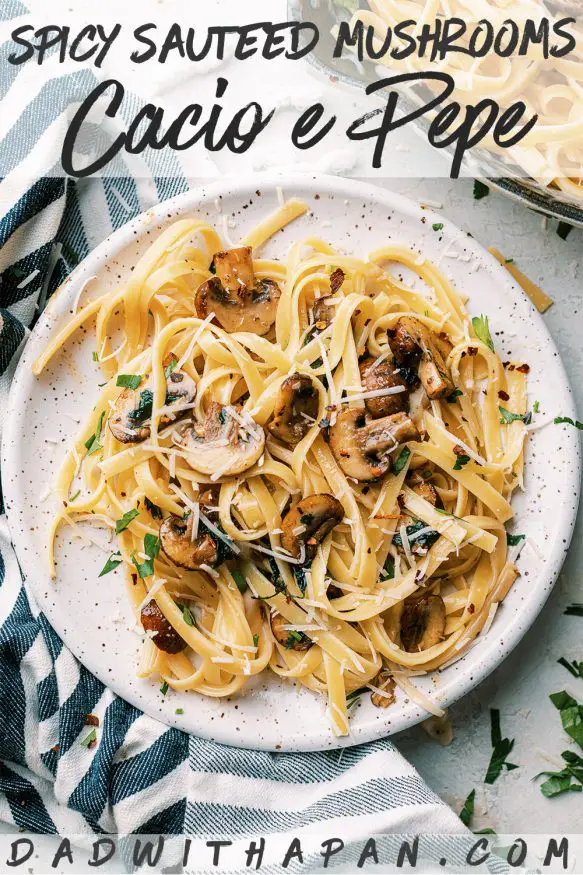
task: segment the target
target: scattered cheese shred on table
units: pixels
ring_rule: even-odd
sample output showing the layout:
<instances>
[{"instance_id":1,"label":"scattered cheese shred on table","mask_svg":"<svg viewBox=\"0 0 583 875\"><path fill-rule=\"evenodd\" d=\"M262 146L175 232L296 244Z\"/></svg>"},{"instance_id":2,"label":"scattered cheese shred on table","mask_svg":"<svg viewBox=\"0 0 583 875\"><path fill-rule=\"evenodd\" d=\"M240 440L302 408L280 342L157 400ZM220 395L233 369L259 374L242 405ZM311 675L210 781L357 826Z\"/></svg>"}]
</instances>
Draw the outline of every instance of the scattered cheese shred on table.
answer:
<instances>
[{"instance_id":1,"label":"scattered cheese shred on table","mask_svg":"<svg viewBox=\"0 0 583 875\"><path fill-rule=\"evenodd\" d=\"M553 299L544 293L541 288L534 283L511 262L510 262L494 247L490 247L489 251L511 275L522 288L537 309L541 314L546 312L554 303Z\"/></svg>"}]
</instances>

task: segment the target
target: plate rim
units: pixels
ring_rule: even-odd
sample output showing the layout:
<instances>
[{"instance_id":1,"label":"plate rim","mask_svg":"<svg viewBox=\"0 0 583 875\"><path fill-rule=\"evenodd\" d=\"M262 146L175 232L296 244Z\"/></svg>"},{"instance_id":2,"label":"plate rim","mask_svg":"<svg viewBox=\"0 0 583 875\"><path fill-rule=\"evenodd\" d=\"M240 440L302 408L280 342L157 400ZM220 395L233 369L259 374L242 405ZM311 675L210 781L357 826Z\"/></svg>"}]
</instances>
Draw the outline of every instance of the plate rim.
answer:
<instances>
[{"instance_id":1,"label":"plate rim","mask_svg":"<svg viewBox=\"0 0 583 875\"><path fill-rule=\"evenodd\" d=\"M357 200L368 199L411 217L427 216L427 221L445 219L448 236L465 235L463 231L447 217L389 189L367 182L323 174L288 172L250 174L239 180L228 177L189 189L142 212L114 231L89 253L55 292L27 340L15 372L9 394L1 448L2 472L11 471L9 446L19 437L14 433L16 417L10 415L16 403L21 383L30 370L33 346L60 302L71 300L86 277L101 269L137 238L135 232L157 222L164 223L166 213L172 212L175 220L194 210L201 200L208 202L228 190L229 197L246 195L259 188L293 187L297 185ZM575 429L564 438L572 460L573 482L568 484L575 499L566 515L562 532L565 542L554 547L546 563L545 585L535 598L525 600L521 624L516 624L504 638L493 637L480 665L460 672L452 691L440 698L440 705L446 709L474 689L502 664L519 643L541 612L558 578L573 536L581 492L582 459L578 433ZM276 744L276 738L248 743L226 728L204 730L198 727L193 734L230 746L275 751L310 751L335 749L373 741L412 727L430 715L416 705L413 714L399 716L390 721L374 720L347 737L336 738L326 726L302 737L299 744ZM560 353L544 321L521 288L488 250L474 238L467 238L467 244L515 294L529 303L538 332L554 353L570 403L564 414L576 417L573 393ZM166 725L188 731L181 722L152 708L146 711L142 698L117 691L120 687L87 663L86 652L81 657L60 631L54 626L65 645L82 664L118 696ZM5 508L10 531L11 516L15 515L16 476L4 478ZM17 557L27 556L23 544L25 537L15 526L16 537L11 535ZM27 585L52 626L53 619L35 592L34 575L27 575ZM498 651L494 656L491 652L497 645ZM48 328L54 333L56 325Z\"/></svg>"}]
</instances>

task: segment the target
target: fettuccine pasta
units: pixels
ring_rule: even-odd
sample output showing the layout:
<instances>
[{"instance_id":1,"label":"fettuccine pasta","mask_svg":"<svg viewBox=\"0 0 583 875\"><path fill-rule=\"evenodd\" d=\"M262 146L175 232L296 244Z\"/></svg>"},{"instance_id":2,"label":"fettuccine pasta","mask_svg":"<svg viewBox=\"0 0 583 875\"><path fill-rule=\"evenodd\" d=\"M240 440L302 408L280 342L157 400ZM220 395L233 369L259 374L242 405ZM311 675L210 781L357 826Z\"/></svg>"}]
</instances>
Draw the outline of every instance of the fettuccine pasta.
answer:
<instances>
[{"instance_id":1,"label":"fettuccine pasta","mask_svg":"<svg viewBox=\"0 0 583 875\"><path fill-rule=\"evenodd\" d=\"M396 684L437 715L442 710L418 691L410 679L458 660L487 628L518 574L505 529L513 490L522 483L526 412L526 364L500 362L484 316L470 321L462 298L438 268L404 246L388 245L363 260L342 254L317 237L294 243L284 262L261 258L260 247L281 228L306 212L306 204L292 199L230 250L210 224L195 218L173 222L148 249L123 285L84 306L57 334L33 367L38 375L78 329L95 321L96 357L105 376L92 413L71 447L54 486L60 508L51 531L50 564L55 575L54 542L58 528L86 523L109 526L118 542L101 575L119 567L144 640L138 673L169 688L215 697L233 696L254 676L268 670L326 697L331 728L338 735L348 734L350 707L364 688L378 707L392 704Z\"/></svg>"}]
</instances>

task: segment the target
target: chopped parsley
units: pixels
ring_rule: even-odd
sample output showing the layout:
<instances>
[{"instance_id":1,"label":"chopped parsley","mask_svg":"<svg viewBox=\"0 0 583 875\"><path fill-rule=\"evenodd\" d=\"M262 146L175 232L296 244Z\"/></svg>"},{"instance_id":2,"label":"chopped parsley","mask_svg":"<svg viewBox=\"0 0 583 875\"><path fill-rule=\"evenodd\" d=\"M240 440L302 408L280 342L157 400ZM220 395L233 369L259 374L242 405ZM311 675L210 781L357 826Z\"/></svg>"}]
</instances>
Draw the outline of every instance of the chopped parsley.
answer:
<instances>
[{"instance_id":1,"label":"chopped parsley","mask_svg":"<svg viewBox=\"0 0 583 875\"><path fill-rule=\"evenodd\" d=\"M395 571L394 564L389 557L386 561L383 569L384 573L381 573L380 577L380 581L384 582L388 580L393 580L395 576Z\"/></svg>"},{"instance_id":2,"label":"chopped parsley","mask_svg":"<svg viewBox=\"0 0 583 875\"><path fill-rule=\"evenodd\" d=\"M583 430L583 422L576 420L575 421L569 417L556 417L554 420L554 424L567 424L571 425L580 430Z\"/></svg>"},{"instance_id":3,"label":"chopped parsley","mask_svg":"<svg viewBox=\"0 0 583 875\"><path fill-rule=\"evenodd\" d=\"M557 226L556 233L562 240L566 240L573 229L573 226L566 222L560 221Z\"/></svg>"},{"instance_id":4,"label":"chopped parsley","mask_svg":"<svg viewBox=\"0 0 583 875\"><path fill-rule=\"evenodd\" d=\"M493 749L490 761L484 781L488 784L492 784L498 779L504 767L509 771L516 769L518 766L507 761L507 757L511 752L514 746L514 739L502 738L500 723L500 713L498 709L491 709L491 741Z\"/></svg>"},{"instance_id":5,"label":"chopped parsley","mask_svg":"<svg viewBox=\"0 0 583 875\"><path fill-rule=\"evenodd\" d=\"M161 509L146 497L145 496L144 502L146 508L150 514L154 519L163 519L163 514Z\"/></svg>"},{"instance_id":6,"label":"chopped parsley","mask_svg":"<svg viewBox=\"0 0 583 875\"><path fill-rule=\"evenodd\" d=\"M544 776L547 778L540 786L541 791L546 798L553 798L567 792L582 792L583 788L583 759L577 754L571 751L564 751L561 755L567 764L562 770L554 772L550 771L543 771L534 777L537 778Z\"/></svg>"},{"instance_id":7,"label":"chopped parsley","mask_svg":"<svg viewBox=\"0 0 583 875\"><path fill-rule=\"evenodd\" d=\"M121 554L118 550L112 554L108 559L98 577L101 577L107 574L113 570L123 562Z\"/></svg>"},{"instance_id":8,"label":"chopped parsley","mask_svg":"<svg viewBox=\"0 0 583 875\"><path fill-rule=\"evenodd\" d=\"M275 589L275 594L283 593L287 593L286 585L280 573L277 563L273 557L269 557L268 560L270 571L268 575ZM272 598L273 596L267 597Z\"/></svg>"},{"instance_id":9,"label":"chopped parsley","mask_svg":"<svg viewBox=\"0 0 583 875\"><path fill-rule=\"evenodd\" d=\"M579 678L583 678L583 661L578 662L575 660L572 662L570 662L563 657L558 659L558 663L568 670L574 677Z\"/></svg>"},{"instance_id":10,"label":"chopped parsley","mask_svg":"<svg viewBox=\"0 0 583 875\"><path fill-rule=\"evenodd\" d=\"M307 581L305 569L302 567L296 566L293 568L293 572L296 583L302 594L304 596L307 588Z\"/></svg>"},{"instance_id":11,"label":"chopped parsley","mask_svg":"<svg viewBox=\"0 0 583 875\"><path fill-rule=\"evenodd\" d=\"M178 708L175 710L175 714L178 715L183 715L184 713L184 712L183 708Z\"/></svg>"},{"instance_id":12,"label":"chopped parsley","mask_svg":"<svg viewBox=\"0 0 583 875\"><path fill-rule=\"evenodd\" d=\"M84 443L87 450L87 455L89 456L102 449L101 438L105 413L103 410L100 415L95 433Z\"/></svg>"},{"instance_id":13,"label":"chopped parsley","mask_svg":"<svg viewBox=\"0 0 583 875\"><path fill-rule=\"evenodd\" d=\"M453 467L453 470L462 470L463 467L471 461L470 456L465 454L461 454L456 456L456 461Z\"/></svg>"},{"instance_id":14,"label":"chopped parsley","mask_svg":"<svg viewBox=\"0 0 583 875\"><path fill-rule=\"evenodd\" d=\"M513 534L506 532L506 538L507 546L517 546L522 541L527 537L523 534Z\"/></svg>"},{"instance_id":15,"label":"chopped parsley","mask_svg":"<svg viewBox=\"0 0 583 875\"><path fill-rule=\"evenodd\" d=\"M115 531L118 535L125 530L129 525L139 514L139 510L135 509L132 509L124 513L122 517L116 521Z\"/></svg>"},{"instance_id":16,"label":"chopped parsley","mask_svg":"<svg viewBox=\"0 0 583 875\"><path fill-rule=\"evenodd\" d=\"M458 397L462 396L463 392L459 388L455 388L451 394L446 397L446 401L451 404L456 403Z\"/></svg>"},{"instance_id":17,"label":"chopped parsley","mask_svg":"<svg viewBox=\"0 0 583 875\"><path fill-rule=\"evenodd\" d=\"M439 537L439 532L432 530L423 532L422 534L417 534L428 527L423 521L419 520L406 527L407 539L411 545L420 546L427 548L431 547ZM399 531L393 536L392 543L396 546L402 547L404 545Z\"/></svg>"},{"instance_id":18,"label":"chopped parsley","mask_svg":"<svg viewBox=\"0 0 583 875\"><path fill-rule=\"evenodd\" d=\"M194 618L188 606L186 605L179 605L180 609L181 609L184 621L187 626L194 626L195 624Z\"/></svg>"},{"instance_id":19,"label":"chopped parsley","mask_svg":"<svg viewBox=\"0 0 583 875\"><path fill-rule=\"evenodd\" d=\"M69 497L68 501L71 502L75 501L79 496L81 491L80 488L74 495Z\"/></svg>"},{"instance_id":20,"label":"chopped parsley","mask_svg":"<svg viewBox=\"0 0 583 875\"><path fill-rule=\"evenodd\" d=\"M563 728L566 733L583 749L583 706L572 697L565 691L561 691L550 695L550 700L559 711Z\"/></svg>"},{"instance_id":21,"label":"chopped parsley","mask_svg":"<svg viewBox=\"0 0 583 875\"><path fill-rule=\"evenodd\" d=\"M97 736L96 735L96 730L94 727L85 738L80 741L81 746L89 747L92 743L96 741Z\"/></svg>"},{"instance_id":22,"label":"chopped parsley","mask_svg":"<svg viewBox=\"0 0 583 875\"><path fill-rule=\"evenodd\" d=\"M133 389L137 389L142 381L142 377L139 375L126 374L122 374L117 376L116 382L116 386L121 387Z\"/></svg>"},{"instance_id":23,"label":"chopped parsley","mask_svg":"<svg viewBox=\"0 0 583 875\"><path fill-rule=\"evenodd\" d=\"M151 390L147 389L140 392L140 396L138 407L128 413L128 419L135 423L142 422L150 417L152 413L153 401L153 394Z\"/></svg>"},{"instance_id":24,"label":"chopped parsley","mask_svg":"<svg viewBox=\"0 0 583 875\"><path fill-rule=\"evenodd\" d=\"M241 594L242 594L247 590L248 586L246 579L241 571L235 569L231 571L232 576L236 583L237 587Z\"/></svg>"},{"instance_id":25,"label":"chopped parsley","mask_svg":"<svg viewBox=\"0 0 583 875\"><path fill-rule=\"evenodd\" d=\"M259 634L255 633L253 636L253 645L256 649L258 647L259 643Z\"/></svg>"},{"instance_id":26,"label":"chopped parsley","mask_svg":"<svg viewBox=\"0 0 583 875\"><path fill-rule=\"evenodd\" d=\"M473 195L475 200L480 200L489 195L490 189L488 185L479 180L474 181Z\"/></svg>"},{"instance_id":27,"label":"chopped parsley","mask_svg":"<svg viewBox=\"0 0 583 875\"><path fill-rule=\"evenodd\" d=\"M178 364L178 358L173 357L169 363L164 370L164 374L167 379L176 368Z\"/></svg>"},{"instance_id":28,"label":"chopped parsley","mask_svg":"<svg viewBox=\"0 0 583 875\"><path fill-rule=\"evenodd\" d=\"M516 421L520 421L527 425L531 423L532 419L532 415L529 411L527 414L518 414L510 412L505 408L499 405L498 409L501 417L499 422L502 424L510 424Z\"/></svg>"},{"instance_id":29,"label":"chopped parsley","mask_svg":"<svg viewBox=\"0 0 583 875\"><path fill-rule=\"evenodd\" d=\"M487 316L481 314L480 316L472 318L472 325L477 338L487 345L489 349L493 352L495 351L494 344L491 335Z\"/></svg>"},{"instance_id":30,"label":"chopped parsley","mask_svg":"<svg viewBox=\"0 0 583 875\"><path fill-rule=\"evenodd\" d=\"M409 447L405 446L401 451L398 457L393 463L392 468L392 474L397 475L402 471L409 459L411 455L411 451Z\"/></svg>"},{"instance_id":31,"label":"chopped parsley","mask_svg":"<svg viewBox=\"0 0 583 875\"><path fill-rule=\"evenodd\" d=\"M294 630L289 630L287 640L285 645L286 649L292 649L295 643L307 643L309 640L307 636L302 632Z\"/></svg>"},{"instance_id":32,"label":"chopped parsley","mask_svg":"<svg viewBox=\"0 0 583 875\"><path fill-rule=\"evenodd\" d=\"M442 223L433 223L432 225L432 229L437 232L443 230L444 224Z\"/></svg>"},{"instance_id":33,"label":"chopped parsley","mask_svg":"<svg viewBox=\"0 0 583 875\"><path fill-rule=\"evenodd\" d=\"M583 758L577 753L569 749L561 754L565 766L562 770L554 772L546 771L539 773L536 778L545 776L546 780L540 786L541 791L548 799L567 792L583 792ZM559 711L563 728L567 733L579 746L583 748L583 706L567 693L562 691L550 696L551 701ZM564 660L558 660L562 664L570 665Z\"/></svg>"},{"instance_id":34,"label":"chopped parsley","mask_svg":"<svg viewBox=\"0 0 583 875\"><path fill-rule=\"evenodd\" d=\"M97 352L95 350L92 354L92 358L94 362L99 362L99 356Z\"/></svg>"},{"instance_id":35,"label":"chopped parsley","mask_svg":"<svg viewBox=\"0 0 583 875\"><path fill-rule=\"evenodd\" d=\"M346 703L348 709L352 708L360 699L361 696L366 693L369 692L369 688L365 687L361 687L353 691L346 696Z\"/></svg>"},{"instance_id":36,"label":"chopped parsley","mask_svg":"<svg viewBox=\"0 0 583 875\"><path fill-rule=\"evenodd\" d=\"M563 614L572 616L583 617L583 604L579 603L575 603L571 605L568 605Z\"/></svg>"},{"instance_id":37,"label":"chopped parsley","mask_svg":"<svg viewBox=\"0 0 583 875\"><path fill-rule=\"evenodd\" d=\"M153 575L154 571L154 559L158 557L160 549L160 541L157 536L147 533L144 538L144 552L148 558L143 563L139 563L136 558L135 551L131 557L133 562L137 570L139 577L143 579Z\"/></svg>"},{"instance_id":38,"label":"chopped parsley","mask_svg":"<svg viewBox=\"0 0 583 875\"><path fill-rule=\"evenodd\" d=\"M540 409L540 405L538 400L535 400L534 404L533 405L533 412L534 414L538 414Z\"/></svg>"},{"instance_id":39,"label":"chopped parsley","mask_svg":"<svg viewBox=\"0 0 583 875\"><path fill-rule=\"evenodd\" d=\"M505 264L510 264L514 263L514 258L505 258L504 261Z\"/></svg>"},{"instance_id":40,"label":"chopped parsley","mask_svg":"<svg viewBox=\"0 0 583 875\"><path fill-rule=\"evenodd\" d=\"M460 819L465 826L469 827L474 814L476 790L474 788L469 794L465 801L462 809L459 815Z\"/></svg>"},{"instance_id":41,"label":"chopped parsley","mask_svg":"<svg viewBox=\"0 0 583 875\"><path fill-rule=\"evenodd\" d=\"M164 681L160 687L159 690L162 695L165 696L168 691L169 687L168 681Z\"/></svg>"}]
</instances>

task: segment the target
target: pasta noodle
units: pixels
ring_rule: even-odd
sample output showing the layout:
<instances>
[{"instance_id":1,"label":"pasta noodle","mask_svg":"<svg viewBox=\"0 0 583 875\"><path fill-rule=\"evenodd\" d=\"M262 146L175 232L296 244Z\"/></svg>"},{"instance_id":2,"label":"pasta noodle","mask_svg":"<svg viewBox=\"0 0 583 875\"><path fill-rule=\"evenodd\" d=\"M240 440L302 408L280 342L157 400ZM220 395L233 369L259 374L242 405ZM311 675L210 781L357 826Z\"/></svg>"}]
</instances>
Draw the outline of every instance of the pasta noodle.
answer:
<instances>
[{"instance_id":1,"label":"pasta noodle","mask_svg":"<svg viewBox=\"0 0 583 875\"><path fill-rule=\"evenodd\" d=\"M306 205L294 199L249 234L240 247L224 251L217 231L203 221L185 218L166 229L136 265L127 284L86 305L55 336L32 368L39 375L75 332L95 317L98 355L106 380L58 475L55 490L60 506L50 535L50 564L55 576L54 541L59 527L88 521L114 528L119 542L101 574L120 566L137 620L145 632L138 673L175 689L215 697L231 696L262 671L289 678L326 697L332 730L340 736L349 732L350 705L364 687L382 707L392 704L394 684L419 697L411 677L442 667L463 656L492 617L519 573L508 555L505 524L512 516L510 500L523 475L527 365L499 361L484 316L473 326L460 295L435 265L420 261L406 246L387 246L364 260L343 255L316 237L293 244L285 262L262 259L256 250L278 230L305 212ZM421 699L431 712L440 713L439 706Z\"/></svg>"}]
</instances>

